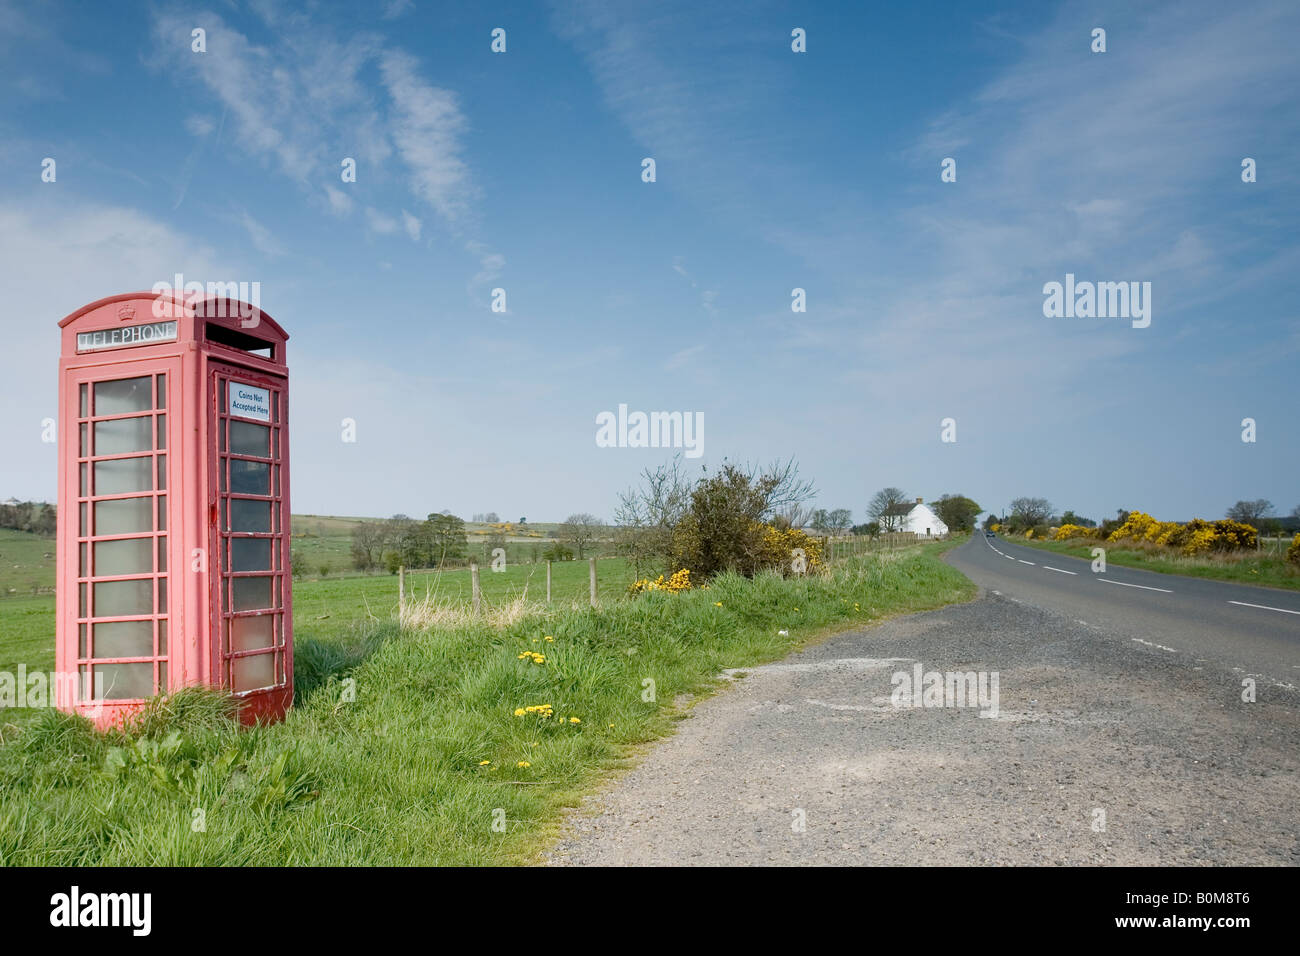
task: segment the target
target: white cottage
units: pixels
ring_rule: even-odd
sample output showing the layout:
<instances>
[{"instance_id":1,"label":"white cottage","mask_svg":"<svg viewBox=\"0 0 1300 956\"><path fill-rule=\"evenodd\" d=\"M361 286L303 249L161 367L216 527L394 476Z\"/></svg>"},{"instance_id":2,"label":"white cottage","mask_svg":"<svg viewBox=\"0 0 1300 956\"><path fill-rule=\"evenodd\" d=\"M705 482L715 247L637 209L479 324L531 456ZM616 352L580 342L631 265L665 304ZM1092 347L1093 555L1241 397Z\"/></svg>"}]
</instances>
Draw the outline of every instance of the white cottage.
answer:
<instances>
[{"instance_id":1,"label":"white cottage","mask_svg":"<svg viewBox=\"0 0 1300 956\"><path fill-rule=\"evenodd\" d=\"M915 503L895 505L885 513L893 518L893 523L897 531L914 533L920 537L935 537L948 534L948 527L929 506L925 505L922 498L917 497Z\"/></svg>"}]
</instances>

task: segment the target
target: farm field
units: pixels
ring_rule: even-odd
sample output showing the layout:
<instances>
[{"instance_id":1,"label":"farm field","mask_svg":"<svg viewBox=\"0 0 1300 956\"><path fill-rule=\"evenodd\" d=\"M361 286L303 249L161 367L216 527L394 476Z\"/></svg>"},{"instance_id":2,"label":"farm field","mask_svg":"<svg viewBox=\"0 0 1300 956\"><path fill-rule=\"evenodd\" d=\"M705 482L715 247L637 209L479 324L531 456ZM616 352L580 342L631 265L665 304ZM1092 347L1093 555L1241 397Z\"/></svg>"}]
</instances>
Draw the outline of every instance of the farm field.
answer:
<instances>
[{"instance_id":1,"label":"farm field","mask_svg":"<svg viewBox=\"0 0 1300 956\"><path fill-rule=\"evenodd\" d=\"M207 692L186 692L162 702L133 737L96 735L84 722L47 709L0 725L0 864L130 865L502 864L534 861L554 837L563 811L634 755L638 746L672 731L680 695L711 693L722 670L767 662L835 630L971 597L975 588L937 556L955 540L841 559L828 574L801 578L719 576L705 589L628 598L620 593L632 573L619 561L600 561L602 607L586 607L586 562L556 564L556 604L519 601L529 568L482 576L488 615L475 620L463 609L469 575L455 570L423 581L451 607L430 624L404 627L395 618L396 578L389 576L296 584L296 706L281 724L239 731L220 714L224 701ZM34 617L7 630L0 656L49 661L49 644L38 641L40 604L0 606L5 622L17 621L20 609ZM195 834L189 825L196 806L205 811L206 830ZM407 579L419 598L420 574Z\"/></svg>"},{"instance_id":2,"label":"farm field","mask_svg":"<svg viewBox=\"0 0 1300 956\"><path fill-rule=\"evenodd\" d=\"M1285 560L1285 551L1290 539L1266 541L1260 551L1245 552L1239 556L1217 556L1193 557L1185 556L1172 549L1159 550L1130 547L1104 541L1054 541L1031 539L1016 535L1006 539L1014 543L1053 552L1091 560L1093 547L1105 547L1107 563L1144 570L1293 590L1300 590L1300 569Z\"/></svg>"}]
</instances>

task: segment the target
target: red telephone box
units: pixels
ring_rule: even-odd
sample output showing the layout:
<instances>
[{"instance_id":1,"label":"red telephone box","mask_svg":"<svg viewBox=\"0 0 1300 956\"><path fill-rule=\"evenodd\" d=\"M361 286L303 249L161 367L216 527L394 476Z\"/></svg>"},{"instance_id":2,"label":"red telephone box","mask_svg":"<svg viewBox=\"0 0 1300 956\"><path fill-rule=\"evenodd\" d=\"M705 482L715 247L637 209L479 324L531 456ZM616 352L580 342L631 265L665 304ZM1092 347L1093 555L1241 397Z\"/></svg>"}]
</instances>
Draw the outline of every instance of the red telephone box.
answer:
<instances>
[{"instance_id":1,"label":"red telephone box","mask_svg":"<svg viewBox=\"0 0 1300 956\"><path fill-rule=\"evenodd\" d=\"M168 292L115 295L89 304L63 319L60 367L56 667L60 675L56 695L59 708L84 714L101 727L112 726L142 707L147 698L197 683L227 689L240 701L241 720L280 718L291 704L293 670L290 547L287 333L270 317L245 301Z\"/></svg>"}]
</instances>

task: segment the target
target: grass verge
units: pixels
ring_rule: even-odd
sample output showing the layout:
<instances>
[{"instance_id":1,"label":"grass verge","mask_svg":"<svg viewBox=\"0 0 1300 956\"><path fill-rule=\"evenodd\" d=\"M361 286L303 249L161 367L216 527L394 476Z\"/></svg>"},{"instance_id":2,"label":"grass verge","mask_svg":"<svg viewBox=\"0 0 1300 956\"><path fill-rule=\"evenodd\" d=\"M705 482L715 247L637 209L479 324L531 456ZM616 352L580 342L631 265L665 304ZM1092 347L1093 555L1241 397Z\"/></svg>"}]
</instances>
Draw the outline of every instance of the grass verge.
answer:
<instances>
[{"instance_id":1,"label":"grass verge","mask_svg":"<svg viewBox=\"0 0 1300 956\"><path fill-rule=\"evenodd\" d=\"M11 865L230 865L514 864L532 862L554 840L563 813L644 743L671 731L676 695L715 689L720 670L769 662L829 631L971 598L975 588L959 573L937 559L941 546L929 545L847 559L826 575L804 579L718 577L709 588L680 594L655 593L601 607L527 608L486 621L436 614L419 630L367 619L332 638L299 641L296 707L281 724L240 731L224 712L228 702L211 692L187 691L156 702L129 734L100 735L81 719L47 710L20 726L0 726L0 863Z\"/></svg>"},{"instance_id":2,"label":"grass verge","mask_svg":"<svg viewBox=\"0 0 1300 956\"><path fill-rule=\"evenodd\" d=\"M1005 539L1009 542L1090 560L1092 547L1105 547L1107 564L1163 573L1174 574L1291 590L1300 590L1300 569L1286 561L1284 556L1262 552L1247 552L1241 555L1186 556L1159 545L1144 546L1127 546L1109 542L1042 541L1015 536Z\"/></svg>"}]
</instances>

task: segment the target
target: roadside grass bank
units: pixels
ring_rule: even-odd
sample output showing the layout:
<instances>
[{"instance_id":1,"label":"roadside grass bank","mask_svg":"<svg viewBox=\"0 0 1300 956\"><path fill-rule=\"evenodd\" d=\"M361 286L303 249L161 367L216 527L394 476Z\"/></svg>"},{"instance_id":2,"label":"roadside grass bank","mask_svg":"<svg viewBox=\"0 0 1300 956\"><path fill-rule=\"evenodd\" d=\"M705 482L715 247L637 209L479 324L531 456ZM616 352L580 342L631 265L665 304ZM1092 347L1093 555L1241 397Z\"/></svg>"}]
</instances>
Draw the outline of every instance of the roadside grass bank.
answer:
<instances>
[{"instance_id":1,"label":"roadside grass bank","mask_svg":"<svg viewBox=\"0 0 1300 956\"><path fill-rule=\"evenodd\" d=\"M708 588L608 602L601 607L500 604L489 620L445 609L420 628L366 618L325 635L317 624L297 642L297 702L284 723L240 731L225 714L226 700L210 692L188 691L157 701L130 734L99 735L80 719L46 710L21 726L0 724L0 863L11 865L228 865L520 864L535 861L557 834L563 811L599 784L605 772L625 764L638 746L670 732L675 719L674 698L720 687L720 671L773 661L826 632L971 598L974 585L937 558L948 542L848 558L823 575L806 578L718 576Z\"/></svg>"},{"instance_id":2,"label":"roadside grass bank","mask_svg":"<svg viewBox=\"0 0 1300 956\"><path fill-rule=\"evenodd\" d=\"M1287 562L1284 555L1253 551L1220 555L1185 556L1172 549L1153 544L1147 546L1101 541L1084 541L1080 542L1027 539L1018 535L1005 537L1005 541L1092 561L1092 547L1104 547L1108 564L1163 573L1175 574L1290 590L1300 590L1300 568Z\"/></svg>"}]
</instances>

